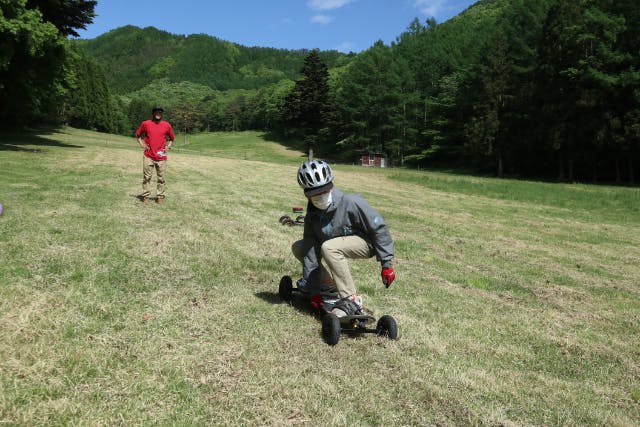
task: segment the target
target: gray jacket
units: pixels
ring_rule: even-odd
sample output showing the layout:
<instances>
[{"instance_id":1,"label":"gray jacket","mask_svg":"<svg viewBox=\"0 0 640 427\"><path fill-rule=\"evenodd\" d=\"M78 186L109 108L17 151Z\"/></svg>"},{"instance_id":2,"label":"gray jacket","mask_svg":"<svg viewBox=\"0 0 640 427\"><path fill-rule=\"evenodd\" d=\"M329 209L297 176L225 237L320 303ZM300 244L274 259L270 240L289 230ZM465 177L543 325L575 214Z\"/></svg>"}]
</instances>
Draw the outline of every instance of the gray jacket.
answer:
<instances>
[{"instance_id":1,"label":"gray jacket","mask_svg":"<svg viewBox=\"0 0 640 427\"><path fill-rule=\"evenodd\" d=\"M391 266L394 255L394 245L388 227L378 212L368 204L366 200L359 194L346 194L334 186L332 193L333 202L326 211L319 210L309 201L305 218L303 239L310 244L303 261L303 277L311 284L317 284L320 277L319 263L321 258L320 247L324 241L341 236L357 235L365 239L383 268Z\"/></svg>"}]
</instances>

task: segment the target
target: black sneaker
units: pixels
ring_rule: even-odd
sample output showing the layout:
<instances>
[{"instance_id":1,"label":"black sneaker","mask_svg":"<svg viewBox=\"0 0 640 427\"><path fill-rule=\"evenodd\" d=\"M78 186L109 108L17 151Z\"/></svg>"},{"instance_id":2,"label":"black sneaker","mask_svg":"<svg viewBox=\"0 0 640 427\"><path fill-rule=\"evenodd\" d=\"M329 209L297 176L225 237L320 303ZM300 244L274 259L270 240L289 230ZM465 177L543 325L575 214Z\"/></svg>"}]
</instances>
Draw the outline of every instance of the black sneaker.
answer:
<instances>
[{"instance_id":1,"label":"black sneaker","mask_svg":"<svg viewBox=\"0 0 640 427\"><path fill-rule=\"evenodd\" d=\"M328 307L328 311L334 314L339 317L355 315L362 315L363 313L362 299L360 296L352 295L353 296L346 297L339 300L331 307Z\"/></svg>"}]
</instances>

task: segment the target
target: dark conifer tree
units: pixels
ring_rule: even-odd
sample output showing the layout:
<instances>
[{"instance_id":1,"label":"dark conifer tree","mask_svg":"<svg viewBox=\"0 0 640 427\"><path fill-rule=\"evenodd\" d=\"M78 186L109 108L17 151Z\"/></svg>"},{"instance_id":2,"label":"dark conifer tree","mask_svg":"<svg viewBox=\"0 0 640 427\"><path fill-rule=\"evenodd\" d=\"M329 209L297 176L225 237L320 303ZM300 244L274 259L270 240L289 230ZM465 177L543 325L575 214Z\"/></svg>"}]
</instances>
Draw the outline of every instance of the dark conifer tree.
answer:
<instances>
[{"instance_id":1,"label":"dark conifer tree","mask_svg":"<svg viewBox=\"0 0 640 427\"><path fill-rule=\"evenodd\" d=\"M580 92L575 80L575 69L583 52L578 40L578 31L582 17L581 4L574 0L559 0L549 11L548 18L544 26L541 42L537 82L537 88L540 92L539 113L537 117L545 126L544 140L549 151L555 153L557 168L557 179L561 181L574 179L574 162L578 137L574 132L578 129L576 121L580 119L577 109Z\"/></svg>"},{"instance_id":2,"label":"dark conifer tree","mask_svg":"<svg viewBox=\"0 0 640 427\"><path fill-rule=\"evenodd\" d=\"M495 166L497 176L502 177L504 170L504 157L508 148L504 136L506 123L505 116L507 107L510 103L512 84L510 80L512 75L512 64L507 56L508 44L505 33L497 29L489 45L486 56L477 68L471 92L473 101L471 109L471 115L467 118L466 133L469 148L476 160L487 166L491 165Z\"/></svg>"},{"instance_id":3,"label":"dark conifer tree","mask_svg":"<svg viewBox=\"0 0 640 427\"><path fill-rule=\"evenodd\" d=\"M611 107L618 108L619 126L615 136L616 147L615 174L616 181L622 181L622 177L626 174L626 181L630 184L634 184L637 180L636 168L640 160L640 27L640 6L636 0L616 0L608 3L607 10L619 17L623 17L624 27L617 40L616 46L620 53L621 57L619 68L621 72L620 83L617 87L611 103Z\"/></svg>"},{"instance_id":4,"label":"dark conifer tree","mask_svg":"<svg viewBox=\"0 0 640 427\"><path fill-rule=\"evenodd\" d=\"M540 89L548 99L542 106L543 119L548 125L547 136L552 148L558 155L558 178L571 180L590 178L597 180L601 169L612 169L602 162L608 162L609 154L617 149L615 142L624 112L612 102L624 78L623 68L625 55L618 50L617 38L624 32L624 19L612 12L609 0L583 0L579 1L559 0L550 12L542 42L539 73Z\"/></svg>"},{"instance_id":5,"label":"dark conifer tree","mask_svg":"<svg viewBox=\"0 0 640 427\"><path fill-rule=\"evenodd\" d=\"M305 57L304 64L300 72L303 77L296 82L294 88L285 99L282 116L283 123L288 134L302 138L311 148L322 150L323 146L330 142L325 137L333 108L329 92L328 77L328 67L320 58L318 49L314 49Z\"/></svg>"}]
</instances>

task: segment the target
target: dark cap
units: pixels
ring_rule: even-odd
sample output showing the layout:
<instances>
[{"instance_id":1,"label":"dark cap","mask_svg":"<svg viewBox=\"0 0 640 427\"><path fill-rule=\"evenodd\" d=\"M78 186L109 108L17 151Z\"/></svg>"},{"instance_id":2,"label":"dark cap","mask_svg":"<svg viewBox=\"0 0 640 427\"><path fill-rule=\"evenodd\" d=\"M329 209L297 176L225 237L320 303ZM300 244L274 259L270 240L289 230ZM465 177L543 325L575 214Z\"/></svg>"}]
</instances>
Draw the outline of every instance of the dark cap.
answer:
<instances>
[{"instance_id":1,"label":"dark cap","mask_svg":"<svg viewBox=\"0 0 640 427\"><path fill-rule=\"evenodd\" d=\"M320 187L308 189L307 188L304 192L305 196L309 197L324 193L332 189L333 187L333 182L330 182Z\"/></svg>"},{"instance_id":2,"label":"dark cap","mask_svg":"<svg viewBox=\"0 0 640 427\"><path fill-rule=\"evenodd\" d=\"M152 109L152 113L155 113L157 111L164 112L164 109L162 107L155 105Z\"/></svg>"}]
</instances>

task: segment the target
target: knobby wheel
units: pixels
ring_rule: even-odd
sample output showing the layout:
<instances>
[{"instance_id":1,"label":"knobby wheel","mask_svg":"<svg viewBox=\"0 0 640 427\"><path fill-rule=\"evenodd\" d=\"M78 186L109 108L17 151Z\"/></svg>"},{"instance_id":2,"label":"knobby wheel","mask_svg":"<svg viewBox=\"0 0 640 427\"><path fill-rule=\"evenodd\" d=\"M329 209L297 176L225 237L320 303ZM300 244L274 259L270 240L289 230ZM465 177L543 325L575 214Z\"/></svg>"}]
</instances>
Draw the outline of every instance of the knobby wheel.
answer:
<instances>
[{"instance_id":1,"label":"knobby wheel","mask_svg":"<svg viewBox=\"0 0 640 427\"><path fill-rule=\"evenodd\" d=\"M340 338L341 329L340 322L336 314L328 313L323 316L322 321L322 333L324 341L329 345L336 345Z\"/></svg>"},{"instance_id":2,"label":"knobby wheel","mask_svg":"<svg viewBox=\"0 0 640 427\"><path fill-rule=\"evenodd\" d=\"M392 316L388 315L384 315L377 321L376 331L379 336L385 336L392 340L396 340L398 336L398 329L397 324L395 320Z\"/></svg>"},{"instance_id":3,"label":"knobby wheel","mask_svg":"<svg viewBox=\"0 0 640 427\"><path fill-rule=\"evenodd\" d=\"M279 222L284 225L287 222L292 221L291 217L287 215L284 215L279 218Z\"/></svg>"},{"instance_id":4,"label":"knobby wheel","mask_svg":"<svg viewBox=\"0 0 640 427\"><path fill-rule=\"evenodd\" d=\"M279 296L282 300L286 301L290 301L292 298L293 287L292 280L290 276L283 276L280 281L279 288Z\"/></svg>"}]
</instances>

